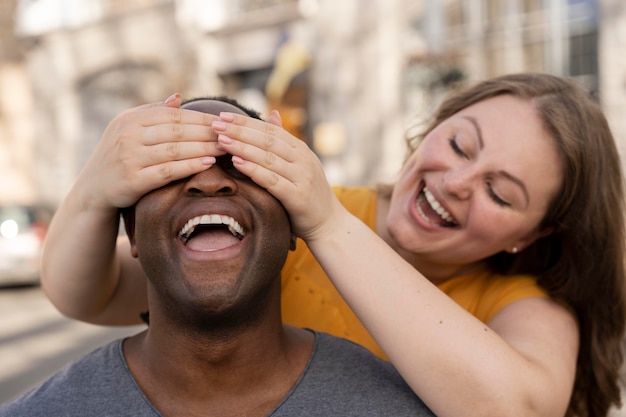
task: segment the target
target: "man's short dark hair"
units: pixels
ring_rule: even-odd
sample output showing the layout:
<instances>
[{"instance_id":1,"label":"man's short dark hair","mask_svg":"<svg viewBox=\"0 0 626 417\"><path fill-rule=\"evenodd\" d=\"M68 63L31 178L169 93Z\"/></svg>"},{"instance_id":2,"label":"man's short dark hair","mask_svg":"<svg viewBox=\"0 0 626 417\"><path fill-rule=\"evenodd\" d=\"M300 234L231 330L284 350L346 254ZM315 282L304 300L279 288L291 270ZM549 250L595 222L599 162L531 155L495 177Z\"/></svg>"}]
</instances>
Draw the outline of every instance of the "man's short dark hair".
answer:
<instances>
[{"instance_id":1,"label":"man's short dark hair","mask_svg":"<svg viewBox=\"0 0 626 417\"><path fill-rule=\"evenodd\" d=\"M187 104L198 101L211 100L223 102L230 104L240 109L244 112L249 116L261 120L263 120L259 112L248 107L243 105L236 100L227 96L221 95L217 96L200 97L189 99L183 100L181 107Z\"/></svg>"}]
</instances>

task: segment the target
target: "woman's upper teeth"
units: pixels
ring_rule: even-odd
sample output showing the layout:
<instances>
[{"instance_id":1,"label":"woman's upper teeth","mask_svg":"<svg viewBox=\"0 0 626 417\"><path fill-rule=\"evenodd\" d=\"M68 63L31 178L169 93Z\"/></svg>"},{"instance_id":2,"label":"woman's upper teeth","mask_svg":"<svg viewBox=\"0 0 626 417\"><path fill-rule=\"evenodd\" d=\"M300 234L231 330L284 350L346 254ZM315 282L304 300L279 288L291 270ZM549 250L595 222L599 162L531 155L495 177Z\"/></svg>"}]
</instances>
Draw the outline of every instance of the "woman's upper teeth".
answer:
<instances>
[{"instance_id":1,"label":"woman's upper teeth","mask_svg":"<svg viewBox=\"0 0 626 417\"><path fill-rule=\"evenodd\" d=\"M206 225L226 225L231 233L236 237L240 239L244 236L245 233L243 228L236 220L229 216L214 214L206 214L204 215L194 217L188 220L184 227L179 231L179 236L185 240L192 234L196 226L201 224Z\"/></svg>"},{"instance_id":2,"label":"woman's upper teeth","mask_svg":"<svg viewBox=\"0 0 626 417\"><path fill-rule=\"evenodd\" d=\"M444 220L451 223L455 223L453 218L441 205L435 198L431 192L424 186L423 192L425 196L428 203L435 212Z\"/></svg>"}]
</instances>

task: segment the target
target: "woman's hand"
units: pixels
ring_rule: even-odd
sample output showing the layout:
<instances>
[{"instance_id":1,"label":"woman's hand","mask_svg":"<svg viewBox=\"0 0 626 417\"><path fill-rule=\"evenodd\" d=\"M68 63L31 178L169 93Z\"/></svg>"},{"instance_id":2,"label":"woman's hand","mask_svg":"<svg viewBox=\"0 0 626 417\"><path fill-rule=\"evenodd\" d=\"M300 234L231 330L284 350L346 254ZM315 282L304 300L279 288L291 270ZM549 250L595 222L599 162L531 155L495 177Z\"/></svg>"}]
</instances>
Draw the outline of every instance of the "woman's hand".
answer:
<instances>
[{"instance_id":1,"label":"woman's hand","mask_svg":"<svg viewBox=\"0 0 626 417\"><path fill-rule=\"evenodd\" d=\"M248 176L256 183L265 188L281 202L289 213L294 231L297 235L307 241L315 240L331 231L335 213L345 210L337 200L328 183L320 160L304 142L290 134L281 127L280 116L277 111L273 111L268 122L263 121L232 113L221 113L219 121L214 122L212 126L218 135L219 148L233 155L233 164L239 171Z\"/></svg>"},{"instance_id":2,"label":"woman's hand","mask_svg":"<svg viewBox=\"0 0 626 417\"><path fill-rule=\"evenodd\" d=\"M107 127L103 134L99 144L79 177L80 188L84 194L83 204L91 208L111 209L131 206L143 195L174 180L184 178L209 168L215 161L215 156L223 154L217 147L217 139L210 124L218 117L204 113L180 109L181 99L179 94L174 94L164 102L144 105L127 110L115 117Z\"/></svg>"},{"instance_id":3,"label":"woman's hand","mask_svg":"<svg viewBox=\"0 0 626 417\"><path fill-rule=\"evenodd\" d=\"M103 134L99 144L66 197L58 207L48 230L42 260L41 279L42 287L53 304L65 315L94 323L107 324L133 324L139 322L139 313L147 308L146 278L139 262L131 256L128 242L118 238L119 222L119 209L133 205L144 194L175 180L184 178L207 169L215 163L215 156L223 154L217 147L217 138L210 125L218 116L189 110L180 109L181 97L177 93L164 102L140 106L125 111L112 120Z\"/></svg>"}]
</instances>

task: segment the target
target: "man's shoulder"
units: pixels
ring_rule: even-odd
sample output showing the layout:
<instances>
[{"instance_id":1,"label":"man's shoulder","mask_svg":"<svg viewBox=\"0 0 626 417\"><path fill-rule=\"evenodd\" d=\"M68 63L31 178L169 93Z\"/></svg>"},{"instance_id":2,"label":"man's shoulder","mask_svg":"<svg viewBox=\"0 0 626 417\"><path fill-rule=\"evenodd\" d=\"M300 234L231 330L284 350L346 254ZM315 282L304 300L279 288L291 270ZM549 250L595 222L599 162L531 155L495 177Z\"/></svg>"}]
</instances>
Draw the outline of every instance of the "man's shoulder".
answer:
<instances>
[{"instance_id":1,"label":"man's shoulder","mask_svg":"<svg viewBox=\"0 0 626 417\"><path fill-rule=\"evenodd\" d=\"M122 340L118 340L95 350L61 370L44 382L10 403L0 407L0 417L31 417L57 415L72 416L86 416L115 415L115 409L133 394L134 383L127 370L121 351Z\"/></svg>"},{"instance_id":2,"label":"man's shoulder","mask_svg":"<svg viewBox=\"0 0 626 417\"><path fill-rule=\"evenodd\" d=\"M383 415L406 416L434 416L414 393L391 364L377 357L366 349L350 341L324 333L316 332L316 341L313 354L305 372L293 392L273 416L286 416L298 409L312 411L306 415L317 416L374 416Z\"/></svg>"},{"instance_id":3,"label":"man's shoulder","mask_svg":"<svg viewBox=\"0 0 626 417\"><path fill-rule=\"evenodd\" d=\"M367 349L352 341L323 332L315 331L316 339L315 354L319 356L318 360L323 359L325 363L335 361L345 363L349 363L353 361L364 361L378 367L379 366L391 370L395 373L395 369L387 362L375 356Z\"/></svg>"},{"instance_id":4,"label":"man's shoulder","mask_svg":"<svg viewBox=\"0 0 626 417\"><path fill-rule=\"evenodd\" d=\"M316 372L326 372L331 373L338 377L353 380L357 378L367 378L367 383L359 382L359 387L372 389L377 385L381 385L397 387L398 391L411 391L393 365L372 354L369 350L349 340L320 332L316 332L317 341L312 364Z\"/></svg>"}]
</instances>

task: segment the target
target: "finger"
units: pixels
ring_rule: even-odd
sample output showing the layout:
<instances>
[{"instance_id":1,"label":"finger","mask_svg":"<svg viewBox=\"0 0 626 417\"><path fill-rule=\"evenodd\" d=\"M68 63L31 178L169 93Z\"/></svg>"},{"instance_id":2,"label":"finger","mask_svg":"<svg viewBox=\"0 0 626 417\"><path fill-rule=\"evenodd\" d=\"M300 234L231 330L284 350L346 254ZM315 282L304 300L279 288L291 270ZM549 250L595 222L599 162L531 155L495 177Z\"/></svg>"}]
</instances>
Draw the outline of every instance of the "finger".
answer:
<instances>
[{"instance_id":1,"label":"finger","mask_svg":"<svg viewBox=\"0 0 626 417\"><path fill-rule=\"evenodd\" d=\"M144 167L163 164L170 162L201 159L205 157L213 157L224 155L225 151L219 148L217 142L169 142L145 147L136 157L137 166Z\"/></svg>"},{"instance_id":2,"label":"finger","mask_svg":"<svg viewBox=\"0 0 626 417\"><path fill-rule=\"evenodd\" d=\"M284 136L290 136L287 132L272 124L262 122L261 124L253 122L245 126L229 123L225 123L221 121L216 121L211 125L218 135L218 141L221 136L222 143L227 144L228 139L230 139L247 144L273 154L287 161L292 162L295 160L298 150L289 144L289 139L285 140Z\"/></svg>"},{"instance_id":3,"label":"finger","mask_svg":"<svg viewBox=\"0 0 626 417\"><path fill-rule=\"evenodd\" d=\"M179 93L175 93L170 96L164 101L164 105L169 107L173 107L176 108L181 106L182 100L181 96Z\"/></svg>"},{"instance_id":4,"label":"finger","mask_svg":"<svg viewBox=\"0 0 626 417\"><path fill-rule=\"evenodd\" d=\"M163 124L192 124L197 125L210 126L212 122L219 118L215 115L186 109L167 107L162 104L157 106L138 108L133 112L132 117L137 117L137 122L142 126L146 127Z\"/></svg>"},{"instance_id":5,"label":"finger","mask_svg":"<svg viewBox=\"0 0 626 417\"><path fill-rule=\"evenodd\" d=\"M141 105L125 110L121 115L133 115L137 113L141 113L142 111L159 108L179 108L181 104L182 100L179 93L174 93L163 102L157 102L149 103Z\"/></svg>"},{"instance_id":6,"label":"finger","mask_svg":"<svg viewBox=\"0 0 626 417\"><path fill-rule=\"evenodd\" d=\"M171 161L161 164L148 166L139 171L138 175L141 176L142 181L140 182L145 192L161 187L173 181L183 179L208 169L215 164L215 158L211 157L203 157L177 161Z\"/></svg>"},{"instance_id":7,"label":"finger","mask_svg":"<svg viewBox=\"0 0 626 417\"><path fill-rule=\"evenodd\" d=\"M291 181L293 180L292 175L297 175L298 172L290 174L290 162L271 151L267 151L245 142L238 141L224 135L218 135L219 150L220 149L242 160L248 161L256 166L262 167L265 171L272 172Z\"/></svg>"},{"instance_id":8,"label":"finger","mask_svg":"<svg viewBox=\"0 0 626 417\"><path fill-rule=\"evenodd\" d=\"M140 135L142 143L146 145L151 145L169 142L217 142L217 136L213 128L209 126L189 124L160 124L141 129L138 133L135 133Z\"/></svg>"},{"instance_id":9,"label":"finger","mask_svg":"<svg viewBox=\"0 0 626 417\"><path fill-rule=\"evenodd\" d=\"M238 171L247 176L258 185L266 189L276 198L282 201L283 197L289 194L289 190L293 188L294 184L289 180L273 171L268 169L249 160L245 160L238 156L234 155L232 158L233 165Z\"/></svg>"},{"instance_id":10,"label":"finger","mask_svg":"<svg viewBox=\"0 0 626 417\"><path fill-rule=\"evenodd\" d=\"M268 123L270 123L283 128L283 124L282 119L278 110L272 110L268 119Z\"/></svg>"},{"instance_id":11,"label":"finger","mask_svg":"<svg viewBox=\"0 0 626 417\"><path fill-rule=\"evenodd\" d=\"M234 113L222 112L224 113L220 113L220 120L230 126L241 126L242 129L246 128L260 132L266 135L274 135L276 138L285 143L290 147L296 147L303 143L301 140L290 134L275 123L276 119L275 116L271 115L272 123L246 116ZM280 121L280 116L278 112L272 111ZM228 131L229 136L233 136L230 131ZM214 128L217 130L214 123Z\"/></svg>"}]
</instances>

